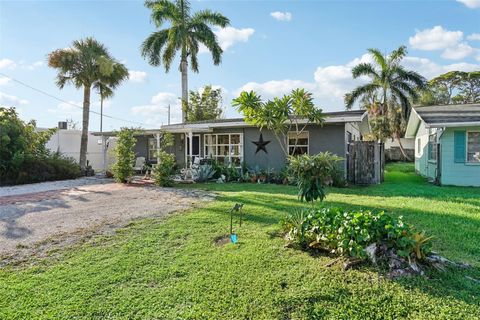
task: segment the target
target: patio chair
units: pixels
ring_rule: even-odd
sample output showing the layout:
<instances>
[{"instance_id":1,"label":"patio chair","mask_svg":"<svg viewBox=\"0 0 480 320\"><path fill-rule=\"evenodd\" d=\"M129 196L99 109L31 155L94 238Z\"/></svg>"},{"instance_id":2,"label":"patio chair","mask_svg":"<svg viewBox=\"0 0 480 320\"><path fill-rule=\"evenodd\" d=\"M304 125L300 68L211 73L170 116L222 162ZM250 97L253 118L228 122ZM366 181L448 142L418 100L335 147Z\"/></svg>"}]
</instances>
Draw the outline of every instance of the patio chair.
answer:
<instances>
[{"instance_id":1,"label":"patio chair","mask_svg":"<svg viewBox=\"0 0 480 320\"><path fill-rule=\"evenodd\" d=\"M134 167L133 165L133 170L137 172L140 171L142 174L145 167L145 157L137 157L136 160Z\"/></svg>"}]
</instances>

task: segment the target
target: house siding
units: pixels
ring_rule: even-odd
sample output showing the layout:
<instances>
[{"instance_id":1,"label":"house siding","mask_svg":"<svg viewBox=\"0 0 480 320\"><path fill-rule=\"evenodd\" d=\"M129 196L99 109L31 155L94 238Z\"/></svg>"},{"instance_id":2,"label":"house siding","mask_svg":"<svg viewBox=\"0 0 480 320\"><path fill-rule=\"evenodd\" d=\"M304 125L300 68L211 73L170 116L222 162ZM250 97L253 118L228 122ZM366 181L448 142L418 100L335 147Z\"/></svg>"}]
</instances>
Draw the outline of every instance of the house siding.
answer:
<instances>
[{"instance_id":1,"label":"house siding","mask_svg":"<svg viewBox=\"0 0 480 320\"><path fill-rule=\"evenodd\" d=\"M448 128L444 131L441 137L441 159L442 157L441 166L441 183L445 185L472 186L480 186L480 164L464 163L456 163L454 157L454 131L458 130L469 131L480 131L480 126L475 126L477 127Z\"/></svg>"},{"instance_id":2,"label":"house siding","mask_svg":"<svg viewBox=\"0 0 480 320\"><path fill-rule=\"evenodd\" d=\"M247 166L252 167L258 166L263 169L270 169L281 170L286 164L286 157L279 142L272 131L264 129L264 130L254 127L241 127L237 128L228 128L214 129L212 134L231 133L243 133L243 159ZM345 123L338 124L327 124L322 127L313 125L306 128L309 133L309 153L312 154L328 151L343 158L345 157L346 143L346 138ZM185 148L181 142L183 134L174 134L175 140L175 145L173 149L179 167L185 166ZM261 132L263 136L263 139L270 142L266 147L267 153L260 151L256 153L257 146L252 141L258 141ZM205 132L200 134L200 144L201 156L204 157L204 140ZM361 136L358 129L353 129L357 137ZM284 141L282 146L286 146L286 141Z\"/></svg>"}]
</instances>

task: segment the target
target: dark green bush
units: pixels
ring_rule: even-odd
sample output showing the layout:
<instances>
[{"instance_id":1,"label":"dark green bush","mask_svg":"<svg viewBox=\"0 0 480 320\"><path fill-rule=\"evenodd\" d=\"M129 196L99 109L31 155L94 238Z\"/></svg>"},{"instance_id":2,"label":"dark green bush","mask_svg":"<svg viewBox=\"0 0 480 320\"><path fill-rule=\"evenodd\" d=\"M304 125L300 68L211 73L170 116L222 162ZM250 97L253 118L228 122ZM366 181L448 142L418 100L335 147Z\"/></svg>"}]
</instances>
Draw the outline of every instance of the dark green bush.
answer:
<instances>
[{"instance_id":1,"label":"dark green bush","mask_svg":"<svg viewBox=\"0 0 480 320\"><path fill-rule=\"evenodd\" d=\"M373 243L385 245L389 248L393 248L399 256L421 259L430 251L430 239L425 237L422 233L415 232L413 228L403 222L402 217L395 218L383 212L376 213L369 211L347 211L337 208L322 208L318 209L306 209L293 212L287 215L283 222L288 239L304 248L321 249L337 255L344 255L353 257L366 258L365 248Z\"/></svg>"},{"instance_id":2,"label":"dark green bush","mask_svg":"<svg viewBox=\"0 0 480 320\"><path fill-rule=\"evenodd\" d=\"M16 171L11 171L2 177L2 184L20 184L35 183L39 182L61 180L80 178L81 174L80 166L73 159L64 157L60 155L54 155L39 157L28 157L24 159L19 167Z\"/></svg>"}]
</instances>

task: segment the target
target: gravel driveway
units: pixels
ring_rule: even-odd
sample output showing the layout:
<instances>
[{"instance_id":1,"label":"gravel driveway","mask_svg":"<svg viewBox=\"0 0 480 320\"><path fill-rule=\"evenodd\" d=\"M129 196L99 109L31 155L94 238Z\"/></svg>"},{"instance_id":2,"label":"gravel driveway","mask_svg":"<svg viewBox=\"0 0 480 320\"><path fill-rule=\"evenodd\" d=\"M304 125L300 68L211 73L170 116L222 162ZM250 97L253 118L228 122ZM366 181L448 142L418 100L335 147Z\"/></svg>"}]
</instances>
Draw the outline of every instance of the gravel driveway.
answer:
<instances>
[{"instance_id":1,"label":"gravel driveway","mask_svg":"<svg viewBox=\"0 0 480 320\"><path fill-rule=\"evenodd\" d=\"M97 179L81 180L40 184L6 188L0 188L0 256L24 255L21 251L29 251L29 255L39 247L35 245L48 239L54 242L71 242L84 231L98 230L105 226L109 228L123 226L133 219L147 217L162 217L174 211L186 209L191 207L203 200L207 201L214 198L207 193L196 190L188 190L169 188L159 188L144 184L125 185L114 183L110 180L104 179Z\"/></svg>"}]
</instances>

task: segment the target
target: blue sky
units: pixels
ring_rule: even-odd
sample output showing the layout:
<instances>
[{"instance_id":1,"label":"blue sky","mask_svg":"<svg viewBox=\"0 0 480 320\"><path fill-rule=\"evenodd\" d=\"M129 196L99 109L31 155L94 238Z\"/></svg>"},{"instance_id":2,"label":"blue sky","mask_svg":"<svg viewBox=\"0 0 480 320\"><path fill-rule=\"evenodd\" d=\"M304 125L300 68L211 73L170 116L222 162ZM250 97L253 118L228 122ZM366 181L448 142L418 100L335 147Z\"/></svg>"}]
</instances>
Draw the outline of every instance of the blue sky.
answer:
<instances>
[{"instance_id":1,"label":"blue sky","mask_svg":"<svg viewBox=\"0 0 480 320\"><path fill-rule=\"evenodd\" d=\"M223 63L219 66L214 66L208 53L200 54L200 74L189 73L189 89L199 89L208 83L224 89L224 105L227 117L239 115L230 106L231 99L244 89L258 91L265 98L283 94L297 87L304 87L314 93L318 105L326 111L343 110L342 96L362 81L351 80L350 68L361 61L367 61L366 49L372 47L388 52L402 44L407 45L409 52L404 64L429 78L450 70L480 70L480 0L446 1L205 1L192 1L193 10L208 8L219 11L231 19L231 28L215 31L224 50ZM55 71L46 66L46 55L54 49L68 47L73 40L92 35L107 46L114 57L125 63L131 72L131 78L120 87L105 108L105 114L140 123L146 128L158 127L167 121L166 105L172 105L172 122L179 120L180 75L176 63L168 74L160 67L151 67L139 54L140 43L156 28L150 23L149 13L141 1L0 1L0 72L73 104L82 105L82 91L70 87L60 90L54 85ZM41 94L0 75L0 105L16 106L24 120L35 119L40 127L53 127L59 121L71 118L81 124L81 110ZM116 129L122 126L139 125L118 120L105 119L105 130ZM99 116L91 114L90 130L99 130ZM92 110L99 111L98 96L92 95Z\"/></svg>"}]
</instances>

